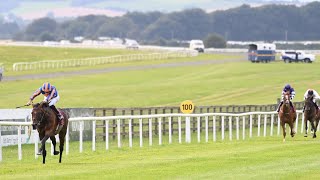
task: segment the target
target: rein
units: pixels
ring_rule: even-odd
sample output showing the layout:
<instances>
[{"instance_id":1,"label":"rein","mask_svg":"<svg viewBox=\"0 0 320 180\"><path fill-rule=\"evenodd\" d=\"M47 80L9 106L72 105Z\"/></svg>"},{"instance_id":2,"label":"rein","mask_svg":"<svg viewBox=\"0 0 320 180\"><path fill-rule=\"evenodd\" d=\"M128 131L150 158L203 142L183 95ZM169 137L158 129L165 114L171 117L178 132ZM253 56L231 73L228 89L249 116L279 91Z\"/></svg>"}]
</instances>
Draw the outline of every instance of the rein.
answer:
<instances>
[{"instance_id":1,"label":"rein","mask_svg":"<svg viewBox=\"0 0 320 180\"><path fill-rule=\"evenodd\" d=\"M37 124L39 127L40 125L43 121L46 114L47 113L43 110L41 110L42 114L41 118Z\"/></svg>"}]
</instances>

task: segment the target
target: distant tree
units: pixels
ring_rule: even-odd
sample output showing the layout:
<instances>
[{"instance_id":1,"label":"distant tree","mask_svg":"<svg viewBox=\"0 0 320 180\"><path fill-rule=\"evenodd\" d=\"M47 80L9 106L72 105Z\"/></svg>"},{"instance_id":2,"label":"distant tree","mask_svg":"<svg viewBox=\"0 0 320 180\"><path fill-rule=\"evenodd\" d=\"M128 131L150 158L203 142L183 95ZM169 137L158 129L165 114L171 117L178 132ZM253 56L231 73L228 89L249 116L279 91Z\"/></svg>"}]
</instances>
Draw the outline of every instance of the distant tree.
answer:
<instances>
[{"instance_id":1,"label":"distant tree","mask_svg":"<svg viewBox=\"0 0 320 180\"><path fill-rule=\"evenodd\" d=\"M131 34L129 33L136 31L137 27L132 21L131 19L127 18L116 18L112 20L105 23L101 26L100 27L97 32L97 36L107 36L112 37L127 38L131 36Z\"/></svg>"},{"instance_id":2,"label":"distant tree","mask_svg":"<svg viewBox=\"0 0 320 180\"><path fill-rule=\"evenodd\" d=\"M41 41L53 41L57 40L54 35L55 34L46 31L44 32L43 32L39 35L38 39Z\"/></svg>"},{"instance_id":3,"label":"distant tree","mask_svg":"<svg viewBox=\"0 0 320 180\"><path fill-rule=\"evenodd\" d=\"M20 29L19 28L17 24L15 23L8 23L10 22L4 23L6 22L2 23L0 21L0 38L4 39L8 39L12 38L15 34L19 32Z\"/></svg>"},{"instance_id":4,"label":"distant tree","mask_svg":"<svg viewBox=\"0 0 320 180\"><path fill-rule=\"evenodd\" d=\"M49 32L54 34L57 28L57 24L55 20L48 18L42 18L34 21L30 24L27 27L25 31L26 37L27 35L27 40L32 40L39 39L39 35L40 35L44 32Z\"/></svg>"},{"instance_id":5,"label":"distant tree","mask_svg":"<svg viewBox=\"0 0 320 180\"><path fill-rule=\"evenodd\" d=\"M90 26L89 23L81 21L72 21L68 24L65 24L66 28L65 26L64 33L65 31L64 37L71 40L72 39L75 37L80 36L84 36L85 38L87 29Z\"/></svg>"},{"instance_id":6,"label":"distant tree","mask_svg":"<svg viewBox=\"0 0 320 180\"><path fill-rule=\"evenodd\" d=\"M225 39L221 36L217 34L213 33L211 34L209 34L204 40L204 44L206 48L226 48L226 44L227 44Z\"/></svg>"}]
</instances>

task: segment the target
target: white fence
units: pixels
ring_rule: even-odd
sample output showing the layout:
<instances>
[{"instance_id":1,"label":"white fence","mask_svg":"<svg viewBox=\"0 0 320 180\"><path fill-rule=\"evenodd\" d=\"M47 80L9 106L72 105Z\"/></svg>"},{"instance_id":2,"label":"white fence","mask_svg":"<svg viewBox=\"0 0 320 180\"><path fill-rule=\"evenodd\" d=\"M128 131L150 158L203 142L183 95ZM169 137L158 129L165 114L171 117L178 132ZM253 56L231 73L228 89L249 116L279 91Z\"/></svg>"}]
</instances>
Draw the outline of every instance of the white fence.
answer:
<instances>
[{"instance_id":1,"label":"white fence","mask_svg":"<svg viewBox=\"0 0 320 180\"><path fill-rule=\"evenodd\" d=\"M168 118L169 130L168 141L170 145L172 142L172 125L171 121L173 117L178 117L178 142L182 144L182 125L181 121L185 120L185 143L191 143L191 130L190 117L197 117L197 142L201 142L200 118L205 117L205 142L209 142L209 117L212 117L212 140L217 141L217 124L216 120L219 115L221 122L221 140L225 140L225 127L229 127L228 131L229 133L229 139L231 142L234 138L239 141L241 136L243 140L247 137L245 132L249 130L249 138L253 137L253 116L257 114L258 118L257 136L267 136L267 128L270 128L270 136L274 135L274 122L277 122L276 134L280 136L280 122L276 112L250 112L248 113L235 114L229 113L215 113L193 114L165 114L143 115L105 116L107 117L81 117L69 118L70 122L79 122L80 127L79 130L79 151L83 153L83 139L84 121L92 121L92 151L96 151L96 121L105 121L105 140L105 149L109 150L109 121L113 120L117 120L117 147L122 148L121 129L121 120L128 120L129 127L132 125L132 120L139 120L139 146L143 148L143 123L142 125L143 119L148 119L149 133L149 146L153 146L152 119L158 119L158 144L162 146L162 141L163 137L162 133L162 118ZM21 133L22 126L30 126L32 122L15 122L1 121L0 126L18 126L18 159L22 160ZM297 113L297 120L295 126L296 133L298 133L299 123L300 125L302 134L304 130L304 119L302 111L300 109ZM69 154L69 129L68 127L66 139L66 154ZM132 130L129 128L129 148L133 146ZM0 161L2 161L2 146L1 127L0 130ZM38 142L38 138L35 138L35 158L37 158ZM236 125L234 130L231 122L234 121ZM246 122L249 122L249 129L246 128ZM51 152L53 152L52 145L51 146ZM269 118L271 122L268 124ZM227 122L229 126L225 126ZM243 127L240 127L241 123ZM263 131L261 128L262 125Z\"/></svg>"},{"instance_id":2,"label":"white fence","mask_svg":"<svg viewBox=\"0 0 320 180\"><path fill-rule=\"evenodd\" d=\"M13 66L13 71L38 70L36 69L62 68L66 67L87 66L91 66L103 64L114 63L133 61L146 60L157 60L173 58L198 56L198 52L194 51L189 51L185 50L183 51L176 51L156 53L137 54L119 55L104 57L85 58L81 59L58 60L49 60L30 62L22 62L14 63Z\"/></svg>"}]
</instances>

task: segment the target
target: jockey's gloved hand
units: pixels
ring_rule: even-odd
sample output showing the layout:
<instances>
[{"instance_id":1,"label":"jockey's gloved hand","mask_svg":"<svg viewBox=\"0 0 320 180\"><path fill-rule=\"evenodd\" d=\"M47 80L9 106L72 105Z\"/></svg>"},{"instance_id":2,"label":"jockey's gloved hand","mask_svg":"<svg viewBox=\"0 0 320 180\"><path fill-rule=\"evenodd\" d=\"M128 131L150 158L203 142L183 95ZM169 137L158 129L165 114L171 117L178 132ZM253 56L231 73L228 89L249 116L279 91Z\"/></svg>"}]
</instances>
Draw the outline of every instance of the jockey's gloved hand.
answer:
<instances>
[{"instance_id":1,"label":"jockey's gloved hand","mask_svg":"<svg viewBox=\"0 0 320 180\"><path fill-rule=\"evenodd\" d=\"M26 105L28 106L31 105L32 101L33 100L29 100Z\"/></svg>"},{"instance_id":2,"label":"jockey's gloved hand","mask_svg":"<svg viewBox=\"0 0 320 180\"><path fill-rule=\"evenodd\" d=\"M48 100L46 99L42 101L45 103L48 103Z\"/></svg>"}]
</instances>

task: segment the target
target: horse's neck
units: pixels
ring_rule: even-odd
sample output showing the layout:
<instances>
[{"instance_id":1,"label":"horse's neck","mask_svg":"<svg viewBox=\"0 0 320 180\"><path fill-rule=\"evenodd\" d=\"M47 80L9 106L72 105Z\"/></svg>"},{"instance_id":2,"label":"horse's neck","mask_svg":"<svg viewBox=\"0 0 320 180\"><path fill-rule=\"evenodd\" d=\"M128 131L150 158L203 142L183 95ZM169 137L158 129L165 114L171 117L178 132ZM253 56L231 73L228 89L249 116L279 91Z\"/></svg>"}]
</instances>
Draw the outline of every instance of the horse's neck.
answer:
<instances>
[{"instance_id":1,"label":"horse's neck","mask_svg":"<svg viewBox=\"0 0 320 180\"><path fill-rule=\"evenodd\" d=\"M308 109L311 113L316 112L316 107L314 106L312 101L311 100L305 105L305 109L306 107L308 112Z\"/></svg>"},{"instance_id":2,"label":"horse's neck","mask_svg":"<svg viewBox=\"0 0 320 180\"><path fill-rule=\"evenodd\" d=\"M290 112L290 107L291 109L290 104L291 103L287 104L284 104L282 107L282 111L285 112Z\"/></svg>"}]
</instances>

